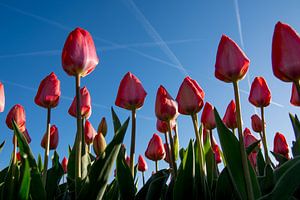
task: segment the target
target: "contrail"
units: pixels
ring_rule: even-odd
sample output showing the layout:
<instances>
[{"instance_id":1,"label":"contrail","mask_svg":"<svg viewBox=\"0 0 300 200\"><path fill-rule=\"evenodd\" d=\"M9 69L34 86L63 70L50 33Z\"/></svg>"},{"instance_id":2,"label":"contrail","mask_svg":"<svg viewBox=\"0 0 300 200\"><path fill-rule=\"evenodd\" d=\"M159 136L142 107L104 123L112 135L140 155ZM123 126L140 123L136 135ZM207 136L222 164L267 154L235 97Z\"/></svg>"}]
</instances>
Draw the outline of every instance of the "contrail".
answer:
<instances>
[{"instance_id":1,"label":"contrail","mask_svg":"<svg viewBox=\"0 0 300 200\"><path fill-rule=\"evenodd\" d=\"M42 51L28 52L22 53L8 54L0 55L0 58L7 58L22 57L39 56L50 56L57 55L61 54L61 50L45 50L47 51Z\"/></svg>"},{"instance_id":2,"label":"contrail","mask_svg":"<svg viewBox=\"0 0 300 200\"><path fill-rule=\"evenodd\" d=\"M185 76L189 75L181 63L173 52L169 47L164 41L160 35L143 14L132 0L130 0L125 2L130 4L129 6L136 16L136 17L140 22L146 31L149 36L156 42L161 43L160 47L161 49L171 61L180 67L184 73Z\"/></svg>"}]
</instances>

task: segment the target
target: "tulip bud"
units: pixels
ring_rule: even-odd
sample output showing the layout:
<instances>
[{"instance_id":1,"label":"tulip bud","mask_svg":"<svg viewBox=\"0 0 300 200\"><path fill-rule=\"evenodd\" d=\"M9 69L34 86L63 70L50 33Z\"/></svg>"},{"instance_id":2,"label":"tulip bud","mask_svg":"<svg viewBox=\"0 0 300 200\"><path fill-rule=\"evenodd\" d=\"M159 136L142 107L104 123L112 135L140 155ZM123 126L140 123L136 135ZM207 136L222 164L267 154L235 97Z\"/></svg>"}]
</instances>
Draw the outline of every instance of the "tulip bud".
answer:
<instances>
[{"instance_id":1,"label":"tulip bud","mask_svg":"<svg viewBox=\"0 0 300 200\"><path fill-rule=\"evenodd\" d=\"M203 123L203 125L206 129L211 130L215 128L216 126L214 112L214 107L208 102L206 102L202 113L201 119L201 123Z\"/></svg>"},{"instance_id":2,"label":"tulip bud","mask_svg":"<svg viewBox=\"0 0 300 200\"><path fill-rule=\"evenodd\" d=\"M93 71L99 62L94 43L92 37L89 32L81 28L77 28L71 32L68 37L64 45L62 56L62 65L64 70L67 74L71 76L75 76L78 74L83 77L87 75Z\"/></svg>"},{"instance_id":3,"label":"tulip bud","mask_svg":"<svg viewBox=\"0 0 300 200\"><path fill-rule=\"evenodd\" d=\"M256 77L253 82L251 86L249 98L248 99L250 103L257 107L265 107L269 105L271 101L271 93L265 80L263 77Z\"/></svg>"},{"instance_id":4,"label":"tulip bud","mask_svg":"<svg viewBox=\"0 0 300 200\"><path fill-rule=\"evenodd\" d=\"M14 105L16 106L13 106L7 115L6 119L6 123L8 127L8 128L13 129L12 122L12 120L14 120L20 131L20 132L24 132L26 129L26 120L25 111L22 105L18 104Z\"/></svg>"},{"instance_id":5,"label":"tulip bud","mask_svg":"<svg viewBox=\"0 0 300 200\"><path fill-rule=\"evenodd\" d=\"M3 112L4 111L5 103L5 95L4 90L4 86L0 81L0 112Z\"/></svg>"},{"instance_id":6,"label":"tulip bud","mask_svg":"<svg viewBox=\"0 0 300 200\"><path fill-rule=\"evenodd\" d=\"M86 119L85 124L84 130L85 142L88 146L89 145L92 143L94 138L97 133L95 129L93 127L91 123L87 120Z\"/></svg>"},{"instance_id":7,"label":"tulip bud","mask_svg":"<svg viewBox=\"0 0 300 200\"><path fill-rule=\"evenodd\" d=\"M106 145L106 141L104 137L101 133L99 133L94 137L93 144L93 148L96 155L99 156L105 151Z\"/></svg>"},{"instance_id":8,"label":"tulip bud","mask_svg":"<svg viewBox=\"0 0 300 200\"><path fill-rule=\"evenodd\" d=\"M278 22L275 27L273 36L272 47L272 66L274 75L279 79L286 82L292 82L299 81L300 77L300 38L298 33L291 27L287 24L282 23Z\"/></svg>"},{"instance_id":9,"label":"tulip bud","mask_svg":"<svg viewBox=\"0 0 300 200\"><path fill-rule=\"evenodd\" d=\"M115 103L115 105L128 110L133 110L141 108L143 106L145 98L147 94L143 87L141 82L136 76L129 72L123 77L119 86L117 97Z\"/></svg>"},{"instance_id":10,"label":"tulip bud","mask_svg":"<svg viewBox=\"0 0 300 200\"><path fill-rule=\"evenodd\" d=\"M246 148L253 144L254 143L258 141L258 139L251 133L250 129L246 128L245 128L243 133L244 135L244 143ZM257 152L260 147L260 144L258 144L258 149L255 149L253 151L254 153L258 153Z\"/></svg>"},{"instance_id":11,"label":"tulip bud","mask_svg":"<svg viewBox=\"0 0 300 200\"><path fill-rule=\"evenodd\" d=\"M155 113L157 118L163 121L167 121L176 119L178 115L178 107L176 101L173 100L173 99L167 91L163 86L160 86L157 92L156 99L155 109Z\"/></svg>"},{"instance_id":12,"label":"tulip bud","mask_svg":"<svg viewBox=\"0 0 300 200\"><path fill-rule=\"evenodd\" d=\"M287 142L283 134L279 133L280 132L277 132L274 138L274 146L273 151L278 154L280 154L288 159L289 159L289 150Z\"/></svg>"},{"instance_id":13,"label":"tulip bud","mask_svg":"<svg viewBox=\"0 0 300 200\"><path fill-rule=\"evenodd\" d=\"M237 128L237 124L236 111L236 106L234 101L232 99L228 106L225 113L224 118L223 116L223 121L224 123L228 128L233 129Z\"/></svg>"},{"instance_id":14,"label":"tulip bud","mask_svg":"<svg viewBox=\"0 0 300 200\"><path fill-rule=\"evenodd\" d=\"M251 116L251 123L253 131L258 132L256 133L261 133L263 130L262 121L258 115L256 114L255 114ZM266 124L265 125L266 127Z\"/></svg>"},{"instance_id":15,"label":"tulip bud","mask_svg":"<svg viewBox=\"0 0 300 200\"><path fill-rule=\"evenodd\" d=\"M300 106L300 97L298 93L297 89L294 83L293 82L292 89L292 95L291 93L290 103L295 106Z\"/></svg>"},{"instance_id":16,"label":"tulip bud","mask_svg":"<svg viewBox=\"0 0 300 200\"><path fill-rule=\"evenodd\" d=\"M65 156L62 161L62 164L61 164L65 174L66 172L67 174L67 170L68 160Z\"/></svg>"},{"instance_id":17,"label":"tulip bud","mask_svg":"<svg viewBox=\"0 0 300 200\"><path fill-rule=\"evenodd\" d=\"M101 120L101 121L98 127L97 133L102 133L104 137L105 137L107 133L107 128L108 130L107 126L106 119L104 116Z\"/></svg>"},{"instance_id":18,"label":"tulip bud","mask_svg":"<svg viewBox=\"0 0 300 200\"><path fill-rule=\"evenodd\" d=\"M59 136L57 127L54 125L52 125L50 129L50 150L56 149L58 145L59 140ZM45 150L46 148L47 142L46 144L47 137L47 133L45 133L42 139L41 144L41 148L42 146Z\"/></svg>"},{"instance_id":19,"label":"tulip bud","mask_svg":"<svg viewBox=\"0 0 300 200\"><path fill-rule=\"evenodd\" d=\"M214 138L213 136L211 140L212 149L214 153L216 164L218 164L222 162L220 151L219 147Z\"/></svg>"},{"instance_id":20,"label":"tulip bud","mask_svg":"<svg viewBox=\"0 0 300 200\"><path fill-rule=\"evenodd\" d=\"M91 99L90 94L87 88L86 87L82 87L84 88L80 89L80 99L81 106L80 104L81 112L81 116L84 118L88 119L90 116L92 111L91 106ZM72 116L76 118L77 116L76 107L77 101L75 96L74 99L68 111L68 113Z\"/></svg>"},{"instance_id":21,"label":"tulip bud","mask_svg":"<svg viewBox=\"0 0 300 200\"><path fill-rule=\"evenodd\" d=\"M168 126L167 122L159 120L158 118L156 124L157 131L159 131L161 133L167 133L168 131ZM174 129L176 126L176 120L172 120L170 121L171 129Z\"/></svg>"},{"instance_id":22,"label":"tulip bud","mask_svg":"<svg viewBox=\"0 0 300 200\"><path fill-rule=\"evenodd\" d=\"M165 156L165 150L163 145L162 140L158 135L154 133L152 138L151 139L148 144L148 146L145 153L145 156L149 159L153 161L157 161L163 159Z\"/></svg>"},{"instance_id":23,"label":"tulip bud","mask_svg":"<svg viewBox=\"0 0 300 200\"><path fill-rule=\"evenodd\" d=\"M53 108L57 106L59 102L60 94L61 96L60 85L60 81L58 80L56 75L52 72L52 73L42 80L39 86L38 91L36 95L34 100L36 104L42 107L47 108Z\"/></svg>"},{"instance_id":24,"label":"tulip bud","mask_svg":"<svg viewBox=\"0 0 300 200\"><path fill-rule=\"evenodd\" d=\"M177 95L176 100L178 104L178 109L179 113L186 115L191 115L199 112L203 106L203 102L205 94L204 92L197 82L189 77L186 77L182 83L180 87Z\"/></svg>"},{"instance_id":25,"label":"tulip bud","mask_svg":"<svg viewBox=\"0 0 300 200\"><path fill-rule=\"evenodd\" d=\"M222 81L227 82L234 82L240 80L244 78L248 70L250 61L244 53L236 43L226 35L222 35L218 48L216 59L215 68L215 77Z\"/></svg>"},{"instance_id":26,"label":"tulip bud","mask_svg":"<svg viewBox=\"0 0 300 200\"><path fill-rule=\"evenodd\" d=\"M165 142L164 147L166 154L164 160L168 163L172 162L171 161L170 154L170 146L168 146Z\"/></svg>"},{"instance_id":27,"label":"tulip bud","mask_svg":"<svg viewBox=\"0 0 300 200\"><path fill-rule=\"evenodd\" d=\"M145 172L148 168L147 164L145 160L142 155L139 155L138 160L138 171Z\"/></svg>"}]
</instances>

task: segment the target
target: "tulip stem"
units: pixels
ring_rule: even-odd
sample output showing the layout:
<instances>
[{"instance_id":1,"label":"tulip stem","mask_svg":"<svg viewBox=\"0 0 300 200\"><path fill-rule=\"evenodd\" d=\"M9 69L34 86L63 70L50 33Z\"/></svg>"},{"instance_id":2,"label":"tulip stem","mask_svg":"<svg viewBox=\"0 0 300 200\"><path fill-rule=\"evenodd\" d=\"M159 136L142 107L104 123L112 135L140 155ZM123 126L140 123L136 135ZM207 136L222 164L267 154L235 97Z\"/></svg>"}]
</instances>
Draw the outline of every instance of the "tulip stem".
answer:
<instances>
[{"instance_id":1,"label":"tulip stem","mask_svg":"<svg viewBox=\"0 0 300 200\"><path fill-rule=\"evenodd\" d=\"M158 171L158 161L155 161L155 168L157 174Z\"/></svg>"},{"instance_id":2,"label":"tulip stem","mask_svg":"<svg viewBox=\"0 0 300 200\"><path fill-rule=\"evenodd\" d=\"M235 135L235 129L233 127L232 130L233 135Z\"/></svg>"},{"instance_id":3,"label":"tulip stem","mask_svg":"<svg viewBox=\"0 0 300 200\"><path fill-rule=\"evenodd\" d=\"M237 116L238 133L239 139L240 149L242 161L242 163L244 174L246 185L247 191L247 195L249 200L254 200L253 190L252 186L251 177L250 177L248 161L244 143L242 129L242 119L241 112L240 97L239 93L238 82L234 80L233 84L235 97Z\"/></svg>"},{"instance_id":4,"label":"tulip stem","mask_svg":"<svg viewBox=\"0 0 300 200\"><path fill-rule=\"evenodd\" d=\"M261 138L263 143L264 149L265 159L267 164L270 164L270 160L268 154L268 149L266 139L265 124L264 111L264 107L261 107L261 111L262 125L263 129L262 130L262 138Z\"/></svg>"},{"instance_id":5,"label":"tulip stem","mask_svg":"<svg viewBox=\"0 0 300 200\"><path fill-rule=\"evenodd\" d=\"M145 179L144 172L142 172L142 173L143 187L145 184Z\"/></svg>"},{"instance_id":6,"label":"tulip stem","mask_svg":"<svg viewBox=\"0 0 300 200\"><path fill-rule=\"evenodd\" d=\"M135 151L135 147L136 131L136 109L132 109L132 129L131 140L130 157L130 168L133 178L134 176L134 161Z\"/></svg>"},{"instance_id":7,"label":"tulip stem","mask_svg":"<svg viewBox=\"0 0 300 200\"><path fill-rule=\"evenodd\" d=\"M177 167L175 159L175 152L174 143L172 135L171 123L169 119L167 122L168 126L168 130L170 143L171 148L170 153L170 161L172 164L173 174L175 179L177 176Z\"/></svg>"},{"instance_id":8,"label":"tulip stem","mask_svg":"<svg viewBox=\"0 0 300 200\"><path fill-rule=\"evenodd\" d=\"M165 137L165 143L167 147L165 150L167 152L166 155L169 155L169 158L166 159L169 159L169 161L170 161L170 156L171 155L170 152L168 138L167 133L168 132L164 133ZM172 166L172 162L170 162L169 162L170 169L171 168L174 168Z\"/></svg>"},{"instance_id":9,"label":"tulip stem","mask_svg":"<svg viewBox=\"0 0 300 200\"><path fill-rule=\"evenodd\" d=\"M44 158L43 176L43 181L44 187L46 187L47 175L48 163L50 147L50 126L51 112L51 108L47 108L47 115L46 132L46 142Z\"/></svg>"},{"instance_id":10,"label":"tulip stem","mask_svg":"<svg viewBox=\"0 0 300 200\"><path fill-rule=\"evenodd\" d=\"M14 140L13 149L13 163L16 164L17 162L17 138L14 132L13 137L13 142Z\"/></svg>"}]
</instances>

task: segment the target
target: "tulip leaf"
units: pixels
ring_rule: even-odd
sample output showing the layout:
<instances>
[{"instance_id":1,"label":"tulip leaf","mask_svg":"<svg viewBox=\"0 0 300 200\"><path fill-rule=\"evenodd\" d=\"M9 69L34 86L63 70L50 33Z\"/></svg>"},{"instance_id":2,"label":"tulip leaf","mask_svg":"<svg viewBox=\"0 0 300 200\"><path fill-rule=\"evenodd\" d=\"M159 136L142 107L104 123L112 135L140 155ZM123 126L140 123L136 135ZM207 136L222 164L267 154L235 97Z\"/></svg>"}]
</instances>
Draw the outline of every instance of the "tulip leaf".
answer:
<instances>
[{"instance_id":1,"label":"tulip leaf","mask_svg":"<svg viewBox=\"0 0 300 200\"><path fill-rule=\"evenodd\" d=\"M3 169L0 171L0 185L3 181L4 182L6 176L8 172L9 167L7 167Z\"/></svg>"},{"instance_id":2,"label":"tulip leaf","mask_svg":"<svg viewBox=\"0 0 300 200\"><path fill-rule=\"evenodd\" d=\"M207 178L207 182L211 192L212 191L213 191L215 187L215 184L219 174L216 161L215 159L215 155L212 149L210 148L206 155L206 164Z\"/></svg>"},{"instance_id":3,"label":"tulip leaf","mask_svg":"<svg viewBox=\"0 0 300 200\"><path fill-rule=\"evenodd\" d=\"M0 153L2 150L4 146L5 142L5 141L3 141L0 145Z\"/></svg>"},{"instance_id":4,"label":"tulip leaf","mask_svg":"<svg viewBox=\"0 0 300 200\"><path fill-rule=\"evenodd\" d=\"M288 159L284 156L280 154L276 153L272 151L271 152L272 154L279 163L279 165L281 165L288 161L290 159Z\"/></svg>"},{"instance_id":5,"label":"tulip leaf","mask_svg":"<svg viewBox=\"0 0 300 200\"><path fill-rule=\"evenodd\" d=\"M215 119L217 126L218 133L219 137L226 163L227 169L235 189L240 199L247 199L246 184L243 171L243 168L239 142L232 132L224 125L216 109L214 111L215 115ZM261 193L259 187L258 181L254 171L249 161L248 160L249 171L251 179L254 197L256 198L260 197Z\"/></svg>"},{"instance_id":6,"label":"tulip leaf","mask_svg":"<svg viewBox=\"0 0 300 200\"><path fill-rule=\"evenodd\" d=\"M192 140L190 140L187 151L181 163L178 171L178 175L175 181L175 183L173 191L173 199L176 200L184 199L185 198L190 199L194 199L195 191L195 178L194 180L195 174L195 161L194 148Z\"/></svg>"},{"instance_id":7,"label":"tulip leaf","mask_svg":"<svg viewBox=\"0 0 300 200\"><path fill-rule=\"evenodd\" d=\"M114 129L114 133L116 134L118 130L121 126L121 123L118 117L113 108L112 106L111 108L112 116Z\"/></svg>"},{"instance_id":8,"label":"tulip leaf","mask_svg":"<svg viewBox=\"0 0 300 200\"><path fill-rule=\"evenodd\" d=\"M215 198L216 200L233 199L237 199L235 196L236 192L232 183L227 167L225 167L220 174L218 178L216 187Z\"/></svg>"},{"instance_id":9,"label":"tulip leaf","mask_svg":"<svg viewBox=\"0 0 300 200\"><path fill-rule=\"evenodd\" d=\"M187 151L183 148L182 147L179 151L179 156L181 161L182 161L186 152Z\"/></svg>"},{"instance_id":10,"label":"tulip leaf","mask_svg":"<svg viewBox=\"0 0 300 200\"><path fill-rule=\"evenodd\" d=\"M31 169L31 175L30 192L32 200L37 199L46 199L46 192L43 186L42 182L41 175L38 170L37 165L31 150L24 136L20 131L17 126L14 120L13 119L12 123L15 135L17 136L20 153L23 158L25 154L26 155Z\"/></svg>"},{"instance_id":11,"label":"tulip leaf","mask_svg":"<svg viewBox=\"0 0 300 200\"><path fill-rule=\"evenodd\" d=\"M106 191L103 197L103 200L119 200L120 198L120 196L117 180L115 179L107 186Z\"/></svg>"},{"instance_id":12,"label":"tulip leaf","mask_svg":"<svg viewBox=\"0 0 300 200\"><path fill-rule=\"evenodd\" d=\"M267 194L273 189L275 181L274 174L272 167L271 168L270 164L267 164L264 171L264 175L259 177L258 178L262 194L264 195Z\"/></svg>"},{"instance_id":13,"label":"tulip leaf","mask_svg":"<svg viewBox=\"0 0 300 200\"><path fill-rule=\"evenodd\" d=\"M246 148L247 155L248 155L257 148L260 142L260 140L259 140L255 142L250 145Z\"/></svg>"},{"instance_id":14,"label":"tulip leaf","mask_svg":"<svg viewBox=\"0 0 300 200\"><path fill-rule=\"evenodd\" d=\"M266 164L262 154L261 150L259 150L257 156L257 164L256 162L257 166L258 174L259 176L263 176L264 175L264 171Z\"/></svg>"},{"instance_id":15,"label":"tulip leaf","mask_svg":"<svg viewBox=\"0 0 300 200\"><path fill-rule=\"evenodd\" d=\"M276 181L279 180L284 173L297 162L300 161L300 156L298 156L286 162L282 165L275 169L274 174L274 178L275 176Z\"/></svg>"},{"instance_id":16,"label":"tulip leaf","mask_svg":"<svg viewBox=\"0 0 300 200\"><path fill-rule=\"evenodd\" d=\"M29 163L27 158L25 158L24 161L24 165L23 170L21 183L19 191L19 198L17 198L21 200L25 200L29 199L30 185L30 170Z\"/></svg>"},{"instance_id":17,"label":"tulip leaf","mask_svg":"<svg viewBox=\"0 0 300 200\"><path fill-rule=\"evenodd\" d=\"M43 163L41 155L39 153L38 157L38 161L37 165L38 167L38 171L41 173L43 170Z\"/></svg>"},{"instance_id":18,"label":"tulip leaf","mask_svg":"<svg viewBox=\"0 0 300 200\"><path fill-rule=\"evenodd\" d=\"M300 123L298 118L297 115L293 116L290 112L289 114L290 120L291 120L295 136L295 137L297 140L300 136Z\"/></svg>"},{"instance_id":19,"label":"tulip leaf","mask_svg":"<svg viewBox=\"0 0 300 200\"><path fill-rule=\"evenodd\" d=\"M175 161L177 161L179 157L179 140L177 134L175 134L173 138L174 140L173 139L174 143L174 148L175 156L174 154L175 158Z\"/></svg>"},{"instance_id":20,"label":"tulip leaf","mask_svg":"<svg viewBox=\"0 0 300 200\"><path fill-rule=\"evenodd\" d=\"M11 200L17 199L18 190L17 186L19 177L19 169L17 165L12 162L12 158L11 161L11 163L6 174L4 182L2 186L1 197L0 199L4 199Z\"/></svg>"}]
</instances>

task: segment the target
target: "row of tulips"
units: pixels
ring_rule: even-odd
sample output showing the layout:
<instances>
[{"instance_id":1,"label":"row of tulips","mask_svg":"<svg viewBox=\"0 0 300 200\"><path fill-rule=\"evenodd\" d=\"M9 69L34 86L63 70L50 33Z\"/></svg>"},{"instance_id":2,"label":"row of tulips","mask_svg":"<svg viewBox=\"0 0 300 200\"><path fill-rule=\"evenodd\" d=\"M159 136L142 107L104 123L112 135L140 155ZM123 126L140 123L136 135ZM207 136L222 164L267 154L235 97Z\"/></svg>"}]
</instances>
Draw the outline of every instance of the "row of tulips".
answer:
<instances>
[{"instance_id":1,"label":"row of tulips","mask_svg":"<svg viewBox=\"0 0 300 200\"><path fill-rule=\"evenodd\" d=\"M51 112L59 103L61 93L59 80L53 72L41 81L34 102L47 110L45 134L41 141L41 145L45 150L43 163L40 155L36 161L31 151L29 144L31 140L26 127L25 109L19 103L11 108L6 119L6 124L13 132L13 151L10 165L0 172L0 185L1 199L185 199L300 199L300 123L296 115L290 115L296 138L293 144L291 157L287 142L283 134L277 132L274 138L274 147L271 153L279 163L272 162L267 144L266 131L267 125L264 114L271 101L271 92L264 77L256 77L252 83L248 100L254 106L260 109L260 116L255 114L250 118L253 131L259 134L259 139L247 128L243 129L242 114L238 83L246 76L250 61L237 44L226 35L222 35L218 48L215 66L215 77L223 82L232 83L234 91L234 100L230 101L222 120L214 106L205 100L205 93L197 81L187 76L183 81L174 100L163 85L159 87L156 95L155 110L157 131L164 135L164 142L158 134L154 133L145 151L145 157L155 163L155 171L147 181L144 172L149 168L142 154L135 158L136 119L137 111L142 108L147 94L140 80L133 74L129 72L122 79L118 90L115 105L131 112L131 140L128 157L123 141L129 122L129 118L122 124L112 108L114 137L108 144L106 138L108 127L105 117L101 119L97 131L88 120L92 113L90 93L86 87L81 87L81 78L90 74L96 67L99 61L92 37L85 29L77 28L67 37L62 53L62 67L69 76L75 77L75 97L68 111L77 120L77 131L73 146L69 148L69 155L60 162L58 153L54 151L52 159L52 166L48 167L50 150L55 150L58 144L58 128L51 123ZM274 75L282 81L293 83L290 104L300 106L300 37L296 31L286 24L278 22L275 27L272 48L272 63ZM191 116L196 141L191 139L187 148L179 148L179 136L177 120L179 114ZM4 87L0 83L0 113L4 110L5 102ZM138 178L137 171L142 173L143 186L138 190L137 185ZM170 166L166 169L159 169L158 162L164 159ZM116 169L114 179L109 184L109 179L114 165ZM216 142L213 132L216 128L220 143L220 147ZM197 114L202 110L200 121ZM67 173L67 181L63 180ZM217 166L223 162L223 167Z\"/></svg>"}]
</instances>

